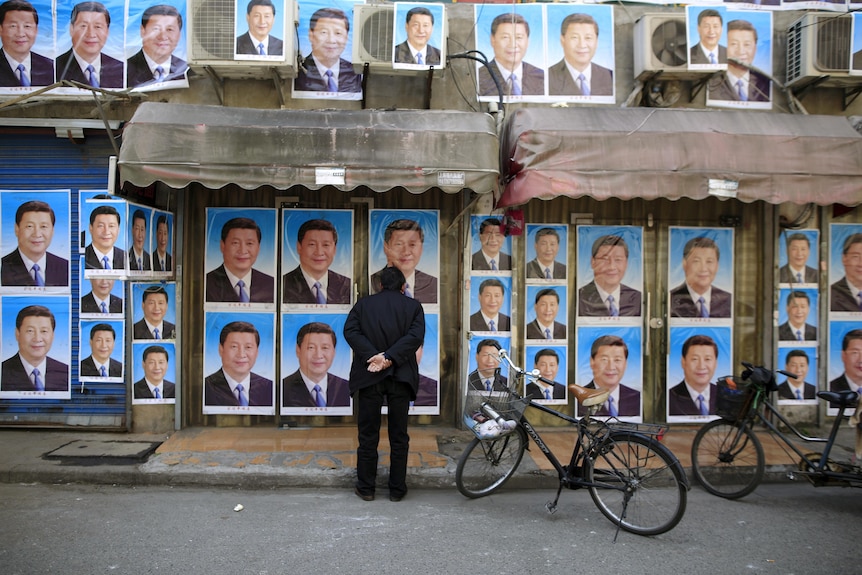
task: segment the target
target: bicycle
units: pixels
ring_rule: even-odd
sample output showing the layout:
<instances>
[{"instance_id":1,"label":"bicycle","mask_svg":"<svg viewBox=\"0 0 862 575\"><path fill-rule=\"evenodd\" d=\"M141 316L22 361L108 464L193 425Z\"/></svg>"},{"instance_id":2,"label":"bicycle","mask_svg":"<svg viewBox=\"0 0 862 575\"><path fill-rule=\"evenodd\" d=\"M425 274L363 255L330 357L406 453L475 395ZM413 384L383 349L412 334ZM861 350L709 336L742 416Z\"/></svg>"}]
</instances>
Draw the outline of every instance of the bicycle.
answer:
<instances>
[{"instance_id":1,"label":"bicycle","mask_svg":"<svg viewBox=\"0 0 862 575\"><path fill-rule=\"evenodd\" d=\"M521 462L530 437L557 471L559 483L555 499L545 505L549 513L555 513L562 490L587 488L600 512L620 529L640 535L656 535L667 532L677 525L685 513L689 484L679 460L660 441L668 429L666 425L626 423L616 419L600 420L591 417L608 397L608 391L593 390L574 385L569 386L581 404L589 408L589 413L580 418L570 416L518 395L519 384L539 381L553 385L535 370L529 372L515 365L505 350L501 350L498 358L508 366L507 387L501 391L469 392L465 407L465 419L476 435L459 459L456 470L456 487L467 498L477 498L495 493L512 477ZM524 414L526 406L575 424L577 434L569 464L563 465Z\"/></svg>"},{"instance_id":2,"label":"bicycle","mask_svg":"<svg viewBox=\"0 0 862 575\"><path fill-rule=\"evenodd\" d=\"M798 469L788 472L788 478L792 480L799 476L805 477L815 486L839 486L862 487L862 467L854 463L833 461L830 457L846 408L856 404L858 395L855 391L819 391L816 396L838 406L839 411L828 438L806 436L790 423L768 400L768 393L777 390L775 374L779 373L794 379L797 375L781 370L772 371L767 368L743 362L745 369L739 382L730 376L718 379L717 413L721 418L705 424L697 433L692 444L692 464L694 476L709 493L728 499L737 499L752 493L763 479L765 471L765 458L762 445L754 431L755 424L762 423L776 437L800 457ZM821 452L805 453L770 420L773 415L797 437L807 443L826 443Z\"/></svg>"}]
</instances>

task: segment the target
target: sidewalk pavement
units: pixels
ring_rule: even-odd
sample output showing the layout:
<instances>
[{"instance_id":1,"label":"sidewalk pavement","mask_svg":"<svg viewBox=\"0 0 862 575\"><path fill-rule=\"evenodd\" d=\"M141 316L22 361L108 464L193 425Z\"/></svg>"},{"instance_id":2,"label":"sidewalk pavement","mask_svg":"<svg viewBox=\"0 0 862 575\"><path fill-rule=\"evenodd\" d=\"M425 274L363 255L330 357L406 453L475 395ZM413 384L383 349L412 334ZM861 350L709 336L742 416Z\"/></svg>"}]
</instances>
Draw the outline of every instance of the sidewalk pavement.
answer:
<instances>
[{"instance_id":1,"label":"sidewalk pavement","mask_svg":"<svg viewBox=\"0 0 862 575\"><path fill-rule=\"evenodd\" d=\"M355 427L327 427L323 428L188 428L165 435L134 434L77 430L24 430L16 428L0 429L0 483L77 483L130 485L217 486L247 489L267 489L283 487L352 487L355 476L357 438ZM473 437L472 432L446 427L410 426L411 441L408 465L408 485L412 488L453 488L458 457ZM557 475L533 442L516 474L507 485L513 488L556 488ZM760 436L767 459L767 480L786 480L786 471L796 468L798 457L765 433ZM691 477L690 446L699 426L673 425L662 442L675 453ZM540 428L539 432L551 449L564 460L569 456L576 433L570 428ZM855 443L855 430L845 423L841 428L832 459L849 460ZM381 433L379 482L383 481L389 464L389 447L384 428ZM830 431L825 428L813 428L807 432L824 438Z\"/></svg>"}]
</instances>

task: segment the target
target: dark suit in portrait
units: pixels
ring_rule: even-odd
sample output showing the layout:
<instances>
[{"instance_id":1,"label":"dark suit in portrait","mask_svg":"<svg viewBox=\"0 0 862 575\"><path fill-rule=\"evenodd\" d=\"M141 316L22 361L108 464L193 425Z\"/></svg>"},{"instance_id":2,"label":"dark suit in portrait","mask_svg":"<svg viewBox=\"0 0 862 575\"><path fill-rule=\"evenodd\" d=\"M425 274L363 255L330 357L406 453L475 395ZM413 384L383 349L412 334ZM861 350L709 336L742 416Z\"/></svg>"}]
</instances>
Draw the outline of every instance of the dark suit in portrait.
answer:
<instances>
[{"instance_id":1,"label":"dark suit in portrait","mask_svg":"<svg viewBox=\"0 0 862 575\"><path fill-rule=\"evenodd\" d=\"M779 399L789 399L793 400L798 399L795 395L791 386L787 380L778 386L778 393ZM816 388L812 383L804 382L802 398L808 400L816 398Z\"/></svg>"},{"instance_id":2,"label":"dark suit in portrait","mask_svg":"<svg viewBox=\"0 0 862 575\"><path fill-rule=\"evenodd\" d=\"M30 51L31 63L31 69L27 71L31 86L47 86L54 83L54 60ZM10 66L5 53L0 47L0 86L5 87L17 87L21 85L17 74Z\"/></svg>"},{"instance_id":3,"label":"dark suit in portrait","mask_svg":"<svg viewBox=\"0 0 862 575\"><path fill-rule=\"evenodd\" d=\"M2 362L2 370L0 370L0 391L36 391L30 376L26 371L19 354L17 354ZM69 387L69 366L52 358L48 357L46 361L45 373L41 375L45 387L44 391L67 391Z\"/></svg>"},{"instance_id":4,"label":"dark suit in portrait","mask_svg":"<svg viewBox=\"0 0 862 575\"><path fill-rule=\"evenodd\" d=\"M410 286L410 290L414 299L422 303L437 303L438 299L438 281L436 277L416 269L414 272L414 285ZM372 292L377 294L381 289L380 274L382 269L372 275L371 280Z\"/></svg>"},{"instance_id":5,"label":"dark suit in portrait","mask_svg":"<svg viewBox=\"0 0 862 575\"><path fill-rule=\"evenodd\" d=\"M845 373L842 373L841 375L834 379L830 381L829 386L829 391L835 392L848 391L851 389ZM840 406L834 402L830 402L830 408L837 408ZM4 387L5 390L5 384Z\"/></svg>"},{"instance_id":6,"label":"dark suit in portrait","mask_svg":"<svg viewBox=\"0 0 862 575\"><path fill-rule=\"evenodd\" d=\"M95 360L91 355L81 361L79 374L83 377L101 377L101 374L96 366ZM122 363L112 358L109 358L108 377L122 377Z\"/></svg>"},{"instance_id":7,"label":"dark suit in portrait","mask_svg":"<svg viewBox=\"0 0 862 575\"><path fill-rule=\"evenodd\" d=\"M438 385L437 381L420 373L419 378L419 383L415 401L412 403L416 406L434 406L438 405Z\"/></svg>"},{"instance_id":8,"label":"dark suit in portrait","mask_svg":"<svg viewBox=\"0 0 862 575\"><path fill-rule=\"evenodd\" d=\"M492 331L489 326L485 321L480 310L470 316L470 331ZM510 317L499 312L497 318L498 325L495 325L496 331L501 332L507 332L511 330L511 324Z\"/></svg>"},{"instance_id":9,"label":"dark suit in portrait","mask_svg":"<svg viewBox=\"0 0 862 575\"><path fill-rule=\"evenodd\" d=\"M302 303L315 304L316 300L299 266L283 276L283 303ZM327 304L349 304L351 295L351 282L349 278L328 269L326 297Z\"/></svg>"},{"instance_id":10,"label":"dark suit in portrait","mask_svg":"<svg viewBox=\"0 0 862 575\"><path fill-rule=\"evenodd\" d=\"M537 319L535 319L528 324L526 330L526 339L566 339L566 325L556 321L555 320L551 334L552 338L546 338L546 335L541 328Z\"/></svg>"},{"instance_id":11,"label":"dark suit in portrait","mask_svg":"<svg viewBox=\"0 0 862 575\"><path fill-rule=\"evenodd\" d=\"M485 384L477 369L475 370L468 375L468 389L475 390L486 391ZM500 374L500 370L497 368L492 384L492 391L507 391L508 387L507 377Z\"/></svg>"},{"instance_id":12,"label":"dark suit in portrait","mask_svg":"<svg viewBox=\"0 0 862 575\"><path fill-rule=\"evenodd\" d=\"M226 379L223 369L219 369L218 371L206 377L204 394L205 405L216 406L239 406L238 401ZM248 395L249 406L273 406L273 381L251 372L250 377Z\"/></svg>"},{"instance_id":13,"label":"dark suit in portrait","mask_svg":"<svg viewBox=\"0 0 862 575\"><path fill-rule=\"evenodd\" d=\"M846 276L832 284L830 291L830 311L862 311L856 296L852 293L849 287Z\"/></svg>"},{"instance_id":14,"label":"dark suit in portrait","mask_svg":"<svg viewBox=\"0 0 862 575\"><path fill-rule=\"evenodd\" d=\"M610 316L610 311L598 292L595 281L592 281L579 289L578 300L578 316L599 317ZM619 311L619 316L631 317L641 315L641 305L642 299L641 292L621 283L620 288L619 302L615 302Z\"/></svg>"},{"instance_id":15,"label":"dark suit in portrait","mask_svg":"<svg viewBox=\"0 0 862 575\"><path fill-rule=\"evenodd\" d=\"M713 100L734 101L741 101L736 87L729 84L729 78L724 74L717 74L708 81L709 99ZM748 92L748 101L761 102L768 102L770 99L770 80L763 76L755 72L751 71L749 75Z\"/></svg>"},{"instance_id":16,"label":"dark suit in portrait","mask_svg":"<svg viewBox=\"0 0 862 575\"><path fill-rule=\"evenodd\" d=\"M4 286L36 286L35 281L24 263L19 250L15 249L0 260L0 282ZM46 286L69 286L69 261L46 251L45 269L42 271Z\"/></svg>"},{"instance_id":17,"label":"dark suit in portrait","mask_svg":"<svg viewBox=\"0 0 862 575\"><path fill-rule=\"evenodd\" d=\"M489 271L492 270L481 249L480 250L472 254L472 263L471 268L474 270L480 270ZM494 257L498 270L511 270L512 265L511 260L511 256L500 251L495 259Z\"/></svg>"},{"instance_id":18,"label":"dark suit in portrait","mask_svg":"<svg viewBox=\"0 0 862 575\"><path fill-rule=\"evenodd\" d=\"M206 274L206 302L239 302L239 297L229 279L223 264ZM250 303L275 303L274 294L274 277L252 268L251 277L251 290L249 294Z\"/></svg>"},{"instance_id":19,"label":"dark suit in portrait","mask_svg":"<svg viewBox=\"0 0 862 575\"><path fill-rule=\"evenodd\" d=\"M530 396L534 399L542 400L546 399L542 390L538 384L534 383L529 383L526 387L526 396ZM565 399L566 389L564 385L556 382L554 382L551 395L551 399Z\"/></svg>"},{"instance_id":20,"label":"dark suit in portrait","mask_svg":"<svg viewBox=\"0 0 862 575\"><path fill-rule=\"evenodd\" d=\"M692 299L687 286L684 283L671 291L671 313L672 317L683 317L688 318L699 317L698 309L696 304ZM713 285L711 289L711 300L709 306L709 317L714 318L728 318L731 316L732 300L731 294L718 288Z\"/></svg>"},{"instance_id":21,"label":"dark suit in portrait","mask_svg":"<svg viewBox=\"0 0 862 575\"><path fill-rule=\"evenodd\" d=\"M817 270L809 266L805 266L804 274L801 282L794 275L789 264L786 264L779 269L779 282L782 283L796 284L800 283L817 283L819 280L819 275Z\"/></svg>"},{"instance_id":22,"label":"dark suit in portrait","mask_svg":"<svg viewBox=\"0 0 862 575\"><path fill-rule=\"evenodd\" d=\"M668 394L669 400L668 415L700 415L697 405L692 399L683 381L670 389ZM717 385L710 383L709 414L714 414L716 409Z\"/></svg>"},{"instance_id":23,"label":"dark suit in portrait","mask_svg":"<svg viewBox=\"0 0 862 575\"><path fill-rule=\"evenodd\" d=\"M259 49L258 45L248 32L237 37L236 42L236 53L247 55L259 55ZM283 55L284 51L283 40L270 35L268 40L267 55Z\"/></svg>"},{"instance_id":24,"label":"dark suit in portrait","mask_svg":"<svg viewBox=\"0 0 862 575\"><path fill-rule=\"evenodd\" d=\"M299 370L282 379L282 406L287 407L317 407L314 398L307 388ZM326 403L327 407L346 407L350 405L350 393L348 381L333 374L327 372L327 384Z\"/></svg>"},{"instance_id":25,"label":"dark suit in portrait","mask_svg":"<svg viewBox=\"0 0 862 575\"><path fill-rule=\"evenodd\" d=\"M700 42L691 47L689 61L690 64L710 64L709 60L702 50L701 51ZM727 58L726 47L719 45L718 48L718 64L727 64Z\"/></svg>"},{"instance_id":26,"label":"dark suit in portrait","mask_svg":"<svg viewBox=\"0 0 862 575\"><path fill-rule=\"evenodd\" d=\"M155 399L146 382L145 378L143 378L133 384L133 395L134 399ZM162 398L165 399L175 398L175 383L163 379L162 386Z\"/></svg>"},{"instance_id":27,"label":"dark suit in portrait","mask_svg":"<svg viewBox=\"0 0 862 575\"><path fill-rule=\"evenodd\" d=\"M619 416L636 416L640 414L641 398L640 392L623 384L619 384L619 396L617 408ZM597 416L609 416L610 414L608 409L607 402L604 402L596 413ZM588 409L582 405L578 405L578 414L581 416L585 415ZM596 383L592 381L584 387L591 389L596 389Z\"/></svg>"},{"instance_id":28,"label":"dark suit in portrait","mask_svg":"<svg viewBox=\"0 0 862 575\"><path fill-rule=\"evenodd\" d=\"M317 67L313 57L310 55L303 60L304 71L300 69L294 82L294 89L300 91L306 91L325 92L329 91L326 80L321 74ZM358 93L362 91L362 76L355 73L351 62L342 58L339 64L339 73L337 89L339 93Z\"/></svg>"},{"instance_id":29,"label":"dark suit in portrait","mask_svg":"<svg viewBox=\"0 0 862 575\"><path fill-rule=\"evenodd\" d=\"M778 336L780 341L799 341L796 332L787 321L779 326ZM802 332L803 341L817 341L817 329L816 327L806 323Z\"/></svg>"},{"instance_id":30,"label":"dark suit in portrait","mask_svg":"<svg viewBox=\"0 0 862 575\"><path fill-rule=\"evenodd\" d=\"M144 318L134 324L133 329L133 339L155 339L154 334L149 329ZM176 339L176 334L175 325L169 322L163 320L163 333L160 334L160 339Z\"/></svg>"},{"instance_id":31,"label":"dark suit in portrait","mask_svg":"<svg viewBox=\"0 0 862 575\"><path fill-rule=\"evenodd\" d=\"M527 263L526 276L528 278L545 278L544 268L536 258ZM555 261L551 270L552 279L565 279L566 275L566 265Z\"/></svg>"},{"instance_id":32,"label":"dark suit in portrait","mask_svg":"<svg viewBox=\"0 0 862 575\"><path fill-rule=\"evenodd\" d=\"M160 272L168 272L172 270L172 258L171 254L167 253L165 255L165 263L163 267L159 258L158 251L152 255L152 261L153 271Z\"/></svg>"},{"instance_id":33,"label":"dark suit in portrait","mask_svg":"<svg viewBox=\"0 0 862 575\"><path fill-rule=\"evenodd\" d=\"M497 87L491 75L493 73L503 91L504 96L509 94L509 88L501 73L496 63L496 60L492 60L487 67L480 67L478 75L479 89L479 95L484 96L498 96L498 92ZM518 78L521 86L522 95L544 95L544 70L522 61L523 73L523 78Z\"/></svg>"},{"instance_id":34,"label":"dark suit in portrait","mask_svg":"<svg viewBox=\"0 0 862 575\"><path fill-rule=\"evenodd\" d=\"M549 95L583 95L577 83L570 72L564 59L549 68ZM591 77L588 83L591 96L608 96L613 95L614 83L612 70L591 62Z\"/></svg>"},{"instance_id":35,"label":"dark suit in portrait","mask_svg":"<svg viewBox=\"0 0 862 575\"><path fill-rule=\"evenodd\" d=\"M126 79L129 88L156 82L155 78L145 57L142 49L127 60ZM186 61L176 56L172 55L169 70L165 70L162 81L176 80L182 78L188 69L188 65Z\"/></svg>"},{"instance_id":36,"label":"dark suit in portrait","mask_svg":"<svg viewBox=\"0 0 862 575\"><path fill-rule=\"evenodd\" d=\"M394 61L397 63L417 64L406 40L395 47L395 56ZM441 51L437 48L428 44L426 50L424 65L431 65L438 66L441 62Z\"/></svg>"},{"instance_id":37,"label":"dark suit in portrait","mask_svg":"<svg viewBox=\"0 0 862 575\"><path fill-rule=\"evenodd\" d=\"M101 260L99 260L91 243L85 249L85 268L88 270L98 270L105 269ZM125 267L125 252L120 248L115 246L113 249L113 258L112 269L117 270L123 270Z\"/></svg>"},{"instance_id":38,"label":"dark suit in portrait","mask_svg":"<svg viewBox=\"0 0 862 575\"><path fill-rule=\"evenodd\" d=\"M102 311L96 301L95 297L92 292L90 292L81 298L80 309L80 314L101 314ZM115 314L119 314L123 312L123 302L121 298L110 293L108 307L108 313Z\"/></svg>"},{"instance_id":39,"label":"dark suit in portrait","mask_svg":"<svg viewBox=\"0 0 862 575\"><path fill-rule=\"evenodd\" d=\"M142 258L141 256L142 263L141 267L138 267L137 257L134 252L134 248L130 248L128 252L129 264L129 271L146 271L151 270L151 255L145 250L142 251Z\"/></svg>"},{"instance_id":40,"label":"dark suit in portrait","mask_svg":"<svg viewBox=\"0 0 862 575\"><path fill-rule=\"evenodd\" d=\"M100 55L101 61L101 69L98 74L99 84L100 88L122 88L124 79L124 63L103 53ZM76 81L89 86L89 81L85 74L74 57L71 49L70 49L56 59L56 75L57 81L65 80Z\"/></svg>"}]
</instances>

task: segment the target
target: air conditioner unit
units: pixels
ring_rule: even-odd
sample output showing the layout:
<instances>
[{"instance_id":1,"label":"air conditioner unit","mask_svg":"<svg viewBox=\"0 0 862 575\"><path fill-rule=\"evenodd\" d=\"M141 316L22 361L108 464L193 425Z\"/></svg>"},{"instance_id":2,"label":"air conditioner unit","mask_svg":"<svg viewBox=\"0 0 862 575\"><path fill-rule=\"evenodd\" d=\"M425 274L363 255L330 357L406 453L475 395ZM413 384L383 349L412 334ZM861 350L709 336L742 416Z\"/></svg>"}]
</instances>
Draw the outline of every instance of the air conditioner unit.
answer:
<instances>
[{"instance_id":1,"label":"air conditioner unit","mask_svg":"<svg viewBox=\"0 0 862 575\"><path fill-rule=\"evenodd\" d=\"M685 13L647 13L637 20L634 26L634 71L636 79L642 80L661 71L662 78L681 79L701 77L705 72L689 71L687 67L687 56L688 52Z\"/></svg>"},{"instance_id":2,"label":"air conditioner unit","mask_svg":"<svg viewBox=\"0 0 862 575\"><path fill-rule=\"evenodd\" d=\"M369 64L370 68L380 73L402 75L400 74L415 75L419 73L423 73L426 69L392 69L393 56L395 23L395 4L354 4L354 13L353 62L356 73L361 73L365 63ZM446 66L446 57L447 19L444 7L444 16L441 23L435 23L435 32L438 25L442 26L441 62L440 66L434 66L435 71Z\"/></svg>"},{"instance_id":3,"label":"air conditioner unit","mask_svg":"<svg viewBox=\"0 0 862 575\"><path fill-rule=\"evenodd\" d=\"M840 87L862 83L862 77L850 77L849 72L852 38L851 34L852 14L837 15L833 12L813 13L806 14L787 28L787 72L786 87L800 86L820 80L816 85L827 87Z\"/></svg>"},{"instance_id":4,"label":"air conditioner unit","mask_svg":"<svg viewBox=\"0 0 862 575\"><path fill-rule=\"evenodd\" d=\"M235 23L237 4L236 0L189 0L187 6L187 23L189 46L189 66L197 71L209 68L222 77L237 78L270 78L273 67L284 78L296 77L297 58L296 47L296 0L289 0L275 3L277 7L276 18L285 22L283 35L284 49L282 58L274 60L235 59L235 45L237 33ZM246 2L241 2L239 6L240 11L244 12ZM240 29L245 29L244 22Z\"/></svg>"}]
</instances>

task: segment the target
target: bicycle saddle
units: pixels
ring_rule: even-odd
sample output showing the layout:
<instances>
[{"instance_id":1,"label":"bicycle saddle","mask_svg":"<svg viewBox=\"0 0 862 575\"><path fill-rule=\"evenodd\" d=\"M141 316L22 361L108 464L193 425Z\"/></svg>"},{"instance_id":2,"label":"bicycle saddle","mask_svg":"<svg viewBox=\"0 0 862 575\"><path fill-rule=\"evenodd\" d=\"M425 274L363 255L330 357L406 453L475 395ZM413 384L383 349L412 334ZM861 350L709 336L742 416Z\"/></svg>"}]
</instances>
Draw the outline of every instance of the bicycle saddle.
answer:
<instances>
[{"instance_id":1,"label":"bicycle saddle","mask_svg":"<svg viewBox=\"0 0 862 575\"><path fill-rule=\"evenodd\" d=\"M857 392L849 390L835 392L829 391L821 391L817 392L817 396L832 403L834 403L840 406L846 406L854 404L860 396Z\"/></svg>"},{"instance_id":2,"label":"bicycle saddle","mask_svg":"<svg viewBox=\"0 0 862 575\"><path fill-rule=\"evenodd\" d=\"M591 389L575 384L569 384L568 388L572 391L579 404L585 407L588 407L604 403L607 399L610 393L609 391L598 389Z\"/></svg>"}]
</instances>

